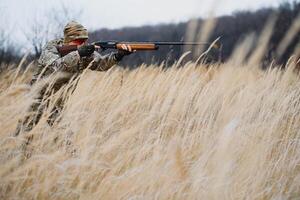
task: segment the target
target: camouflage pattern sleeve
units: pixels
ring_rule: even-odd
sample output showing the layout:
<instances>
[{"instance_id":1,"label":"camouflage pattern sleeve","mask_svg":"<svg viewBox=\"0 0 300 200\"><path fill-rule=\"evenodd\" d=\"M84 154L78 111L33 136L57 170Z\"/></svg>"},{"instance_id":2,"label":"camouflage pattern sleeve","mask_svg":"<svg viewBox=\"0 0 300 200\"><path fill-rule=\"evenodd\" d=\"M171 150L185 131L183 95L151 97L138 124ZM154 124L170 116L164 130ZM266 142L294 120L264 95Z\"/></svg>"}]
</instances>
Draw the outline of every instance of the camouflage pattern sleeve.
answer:
<instances>
[{"instance_id":1,"label":"camouflage pattern sleeve","mask_svg":"<svg viewBox=\"0 0 300 200\"><path fill-rule=\"evenodd\" d=\"M78 63L80 59L80 57L77 51L72 52L63 57L61 57L56 47L57 46L55 42L49 42L45 47L43 50L38 62L41 65L48 68L47 71L49 70L52 73L56 71L61 71L74 73L78 71Z\"/></svg>"},{"instance_id":2,"label":"camouflage pattern sleeve","mask_svg":"<svg viewBox=\"0 0 300 200\"><path fill-rule=\"evenodd\" d=\"M98 53L99 52L94 52L91 57L93 58L93 62L91 67L89 68L92 70L102 71L106 71L110 69L112 67L118 63L118 62L115 56L116 53L111 53L103 56Z\"/></svg>"}]
</instances>

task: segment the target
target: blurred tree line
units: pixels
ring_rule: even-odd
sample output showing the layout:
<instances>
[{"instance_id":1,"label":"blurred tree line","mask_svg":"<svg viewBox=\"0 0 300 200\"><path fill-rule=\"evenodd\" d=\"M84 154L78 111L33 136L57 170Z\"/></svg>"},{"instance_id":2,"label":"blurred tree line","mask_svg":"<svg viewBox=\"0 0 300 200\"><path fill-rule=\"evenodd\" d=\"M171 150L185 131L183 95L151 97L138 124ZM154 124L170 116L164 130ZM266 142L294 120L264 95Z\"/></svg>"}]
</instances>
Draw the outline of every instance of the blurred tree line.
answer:
<instances>
[{"instance_id":1,"label":"blurred tree line","mask_svg":"<svg viewBox=\"0 0 300 200\"><path fill-rule=\"evenodd\" d=\"M286 34L291 25L300 13L300 3L295 1L292 3L283 3L277 8L263 8L253 12L247 11L242 11L236 12L231 15L218 17L209 38L209 42L211 42L220 36L222 45L223 43L222 54L222 59L223 61L229 58L236 45L244 39L250 34L255 34L259 37L260 33L265 27L270 17L277 16L277 19L265 59L270 60L276 57L275 52L280 42ZM189 29L192 29L188 26L192 23L197 24L195 35L200 34L205 24L205 19L194 19L188 22L176 24L163 24L154 26L130 27L114 30L104 29L98 30L91 33L90 41L101 40L136 41L185 41L189 40L187 37ZM169 46L171 47L162 47L159 51L151 52L139 52L132 56L127 57L123 62L123 64L131 66L138 65L145 63L149 64L154 62L159 63L163 61L171 64L183 54L186 48L175 47ZM285 62L292 54L296 46L300 41L300 33L298 29L298 32L284 53L285 54L276 60L281 63ZM193 38L197 40L197 36ZM198 56L200 55L198 51Z\"/></svg>"},{"instance_id":2,"label":"blurred tree line","mask_svg":"<svg viewBox=\"0 0 300 200\"><path fill-rule=\"evenodd\" d=\"M229 58L236 45L244 39L250 34L260 35L270 17L275 15L277 18L272 36L264 60L271 60L275 58L278 62L283 63L289 58L300 43L300 34L299 30L285 50L282 56L276 58L276 50L280 42L284 37L300 12L300 2L295 1L291 3L284 3L276 8L263 8L256 11L242 11L236 12L231 15L223 16L216 18L212 31L210 33L210 37L206 38L208 42L211 42L220 36L223 45L222 52L222 59L223 61ZM201 39L206 20L200 18L198 19L193 19L187 22L175 24L162 24L153 26L129 27L113 30L105 29L101 29L90 33L90 41L103 40L134 41L188 41ZM193 54L189 55L188 59L196 59L201 53L194 48L188 49L185 47L161 47L159 51L138 52L126 58L122 61L122 65L127 65L133 67L144 63L148 64L165 62L166 65L171 65L174 61L179 59L182 54L187 50L193 50ZM30 58L35 58L39 57L42 47L49 38L49 26L37 22L32 28L31 32L24 34L28 37L28 41L32 46L33 52ZM5 32L0 32L0 63L5 63L18 62L21 57L13 47L13 43L9 40ZM64 13L53 16L51 24L57 24L56 28L51 30L61 33L63 28L64 23L73 18L67 10L62 6L63 12L50 12L55 13ZM194 32L193 37L189 37L192 28ZM253 50L257 41L257 40L253 42ZM77 17L79 12L75 13Z\"/></svg>"}]
</instances>

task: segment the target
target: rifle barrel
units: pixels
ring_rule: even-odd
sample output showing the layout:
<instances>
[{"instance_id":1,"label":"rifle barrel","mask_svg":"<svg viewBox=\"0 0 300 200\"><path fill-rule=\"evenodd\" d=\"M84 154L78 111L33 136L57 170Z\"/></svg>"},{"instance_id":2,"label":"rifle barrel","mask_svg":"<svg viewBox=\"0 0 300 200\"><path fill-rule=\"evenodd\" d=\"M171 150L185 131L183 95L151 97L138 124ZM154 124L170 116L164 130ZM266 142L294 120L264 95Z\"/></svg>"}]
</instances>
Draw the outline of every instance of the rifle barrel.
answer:
<instances>
[{"instance_id":1,"label":"rifle barrel","mask_svg":"<svg viewBox=\"0 0 300 200\"><path fill-rule=\"evenodd\" d=\"M119 43L126 44L133 44L131 43L138 44L154 44L160 46L170 46L174 45L174 46L191 45L209 45L212 43L202 42L121 42Z\"/></svg>"},{"instance_id":2,"label":"rifle barrel","mask_svg":"<svg viewBox=\"0 0 300 200\"><path fill-rule=\"evenodd\" d=\"M210 45L210 43L206 43L202 42L201 43L197 42L153 42L157 45L165 46L168 45L180 46L185 45Z\"/></svg>"}]
</instances>

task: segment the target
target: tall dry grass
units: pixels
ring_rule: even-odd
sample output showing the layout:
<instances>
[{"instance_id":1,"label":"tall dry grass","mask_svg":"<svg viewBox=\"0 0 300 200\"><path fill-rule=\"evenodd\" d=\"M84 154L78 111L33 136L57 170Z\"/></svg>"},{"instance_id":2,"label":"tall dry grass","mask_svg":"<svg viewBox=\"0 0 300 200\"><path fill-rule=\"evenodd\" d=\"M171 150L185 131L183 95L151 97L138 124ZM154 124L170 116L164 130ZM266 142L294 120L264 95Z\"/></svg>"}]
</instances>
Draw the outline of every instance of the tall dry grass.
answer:
<instances>
[{"instance_id":1,"label":"tall dry grass","mask_svg":"<svg viewBox=\"0 0 300 200\"><path fill-rule=\"evenodd\" d=\"M1 75L0 112L1 133L0 158L0 199L294 199L300 198L300 184L300 79L291 66L282 71L277 68L264 71L252 66L239 66L229 63L216 67L196 66L190 63L180 69L175 67L165 70L161 67L154 66L144 67L131 71L115 68L107 72L97 72L87 71L80 79L74 92L66 98L66 105L61 115L61 119L51 127L46 123L51 107L46 111L42 119L32 131L12 137L18 121L23 118L37 91L37 87L31 89L23 83L30 79L30 72L16 76L12 70ZM58 95L67 95L67 86L51 97L53 103ZM34 139L24 149L24 141L32 134Z\"/></svg>"},{"instance_id":2,"label":"tall dry grass","mask_svg":"<svg viewBox=\"0 0 300 200\"><path fill-rule=\"evenodd\" d=\"M41 85L45 84L44 80L31 88L27 84L31 77L31 67L26 71L16 70L6 70L0 76L0 199L300 199L300 79L294 68L292 61L287 64L285 70L277 67L262 71L259 66L271 32L266 28L260 40L257 51L247 60L245 59L254 37L250 35L237 49L229 61L220 65L206 67L200 64L188 63L181 68L179 63L165 70L163 66L144 66L132 71L115 67L107 72L95 72L87 70L77 79L64 87L48 99L50 103L39 123L29 132L23 132L17 137L12 136L19 120L23 119L36 96ZM46 121L55 103L60 97L64 97L65 107L58 119L51 128ZM286 45L282 43L279 53Z\"/></svg>"}]
</instances>

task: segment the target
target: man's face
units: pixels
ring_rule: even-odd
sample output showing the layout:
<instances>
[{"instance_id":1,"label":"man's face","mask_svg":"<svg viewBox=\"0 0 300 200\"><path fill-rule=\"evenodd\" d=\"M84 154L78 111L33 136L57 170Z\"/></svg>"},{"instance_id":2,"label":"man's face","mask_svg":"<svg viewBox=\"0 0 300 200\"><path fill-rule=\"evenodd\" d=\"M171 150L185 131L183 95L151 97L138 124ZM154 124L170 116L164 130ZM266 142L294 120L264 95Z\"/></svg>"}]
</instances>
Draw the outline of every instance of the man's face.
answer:
<instances>
[{"instance_id":1,"label":"man's face","mask_svg":"<svg viewBox=\"0 0 300 200\"><path fill-rule=\"evenodd\" d=\"M71 45L77 45L78 47L83 45L87 44L87 39L77 39L72 41L68 44Z\"/></svg>"}]
</instances>

